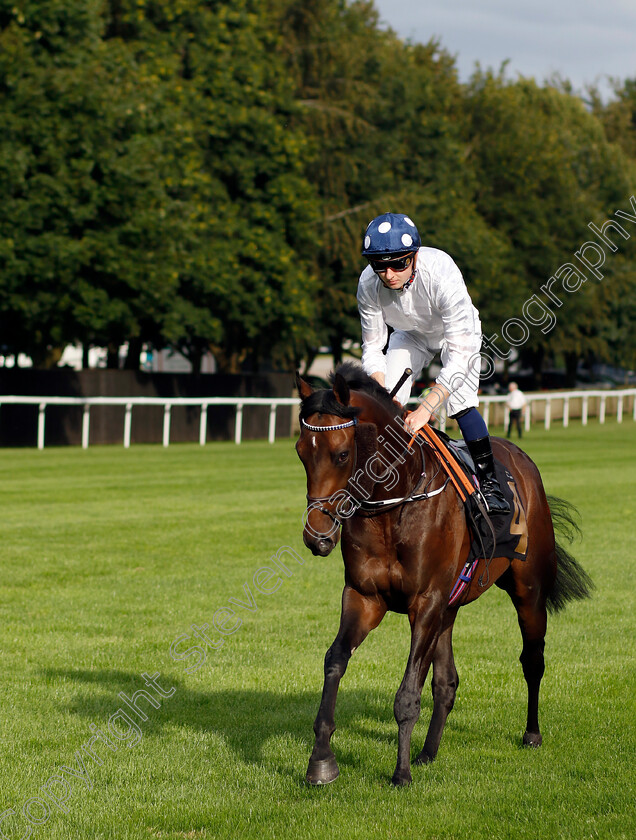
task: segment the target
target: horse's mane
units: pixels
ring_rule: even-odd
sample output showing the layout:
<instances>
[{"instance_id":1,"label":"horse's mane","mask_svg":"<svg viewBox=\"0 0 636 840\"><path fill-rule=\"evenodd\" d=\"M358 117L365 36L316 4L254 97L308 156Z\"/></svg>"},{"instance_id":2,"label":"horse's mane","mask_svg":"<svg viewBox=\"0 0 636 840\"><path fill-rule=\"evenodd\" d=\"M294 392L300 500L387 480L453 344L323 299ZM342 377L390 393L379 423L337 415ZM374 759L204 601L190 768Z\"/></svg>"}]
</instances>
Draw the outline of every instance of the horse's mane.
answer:
<instances>
[{"instance_id":1,"label":"horse's mane","mask_svg":"<svg viewBox=\"0 0 636 840\"><path fill-rule=\"evenodd\" d=\"M335 372L343 376L352 390L362 391L374 397L394 414L399 413L399 408L390 396L387 390L374 379L364 371L360 364L351 361L342 363L338 366ZM336 374L329 375L332 383Z\"/></svg>"},{"instance_id":2,"label":"horse's mane","mask_svg":"<svg viewBox=\"0 0 636 840\"><path fill-rule=\"evenodd\" d=\"M352 390L364 392L375 398L394 414L398 414L399 408L393 401L386 389L366 373L358 363L352 362L344 362L337 367L334 373L331 373L329 379L333 384L336 374L341 375ZM315 413L320 413L333 415L347 419L351 419L360 413L361 409L353 406L343 406L336 398L332 389L316 390L301 404L300 418L305 419Z\"/></svg>"}]
</instances>

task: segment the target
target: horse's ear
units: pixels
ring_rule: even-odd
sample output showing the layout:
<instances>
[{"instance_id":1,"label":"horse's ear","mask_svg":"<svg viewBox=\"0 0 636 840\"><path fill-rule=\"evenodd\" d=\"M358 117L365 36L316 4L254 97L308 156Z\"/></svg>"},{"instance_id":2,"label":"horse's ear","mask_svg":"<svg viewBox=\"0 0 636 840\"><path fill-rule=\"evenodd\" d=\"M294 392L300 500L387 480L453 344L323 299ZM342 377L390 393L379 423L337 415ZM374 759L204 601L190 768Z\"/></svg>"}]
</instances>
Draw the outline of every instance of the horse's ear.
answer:
<instances>
[{"instance_id":1,"label":"horse's ear","mask_svg":"<svg viewBox=\"0 0 636 840\"><path fill-rule=\"evenodd\" d=\"M296 386L298 390L300 397L303 401L309 397L314 391L311 385L302 379L297 369L295 376Z\"/></svg>"},{"instance_id":2,"label":"horse's ear","mask_svg":"<svg viewBox=\"0 0 636 840\"><path fill-rule=\"evenodd\" d=\"M350 402L350 389L348 384L344 378L340 373L336 373L334 377L333 388L334 393L338 402L344 406L348 406Z\"/></svg>"}]
</instances>

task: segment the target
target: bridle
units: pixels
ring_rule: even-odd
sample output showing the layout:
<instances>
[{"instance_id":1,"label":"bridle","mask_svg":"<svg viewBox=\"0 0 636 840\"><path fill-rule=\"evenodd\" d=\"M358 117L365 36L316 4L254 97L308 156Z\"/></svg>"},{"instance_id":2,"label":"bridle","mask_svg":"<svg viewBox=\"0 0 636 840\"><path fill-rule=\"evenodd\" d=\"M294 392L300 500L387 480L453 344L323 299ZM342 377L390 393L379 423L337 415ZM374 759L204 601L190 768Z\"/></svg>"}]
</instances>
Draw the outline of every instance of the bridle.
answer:
<instances>
[{"instance_id":1,"label":"bridle","mask_svg":"<svg viewBox=\"0 0 636 840\"><path fill-rule=\"evenodd\" d=\"M317 426L307 423L303 418L301 421L302 425L311 431L317 432L334 431L356 426L358 422L357 417L345 423L325 426Z\"/></svg>"},{"instance_id":2,"label":"bridle","mask_svg":"<svg viewBox=\"0 0 636 840\"><path fill-rule=\"evenodd\" d=\"M368 517L384 511L396 508L405 503L415 501L425 500L444 492L450 480L448 476L440 488L430 492L426 490L420 494L414 493L425 475L424 464L424 457L422 452L422 470L418 480L410 493L403 497L395 499L372 501L365 499L356 499L345 488L327 497L314 497L307 494L308 507L318 511L330 518L336 527L342 526L342 520L323 503L332 501L341 494L348 498L351 505L346 516L342 513L343 518L348 518L352 515L354 510L365 511ZM310 431L319 432L329 432L357 426L358 420L355 416L353 419L345 423L321 426L311 425L301 418L301 424ZM403 457L408 450L409 446L405 446L404 453L391 464L386 471L388 475L398 464L404 463ZM427 488L439 473L439 469L426 484ZM357 460L357 449L354 464L353 473L354 475Z\"/></svg>"},{"instance_id":3,"label":"bridle","mask_svg":"<svg viewBox=\"0 0 636 840\"><path fill-rule=\"evenodd\" d=\"M312 509L317 510L331 519L336 527L340 527L343 523L329 508L322 506L322 503L333 500L333 494L328 497L313 497L307 494L308 507L312 506ZM323 426L318 426L307 423L303 418L300 422L303 426L309 430L315 432L321 432L336 431L352 427L356 427L358 423L357 416L348 421L343 423ZM320 504L320 507L314 507L315 504Z\"/></svg>"}]
</instances>

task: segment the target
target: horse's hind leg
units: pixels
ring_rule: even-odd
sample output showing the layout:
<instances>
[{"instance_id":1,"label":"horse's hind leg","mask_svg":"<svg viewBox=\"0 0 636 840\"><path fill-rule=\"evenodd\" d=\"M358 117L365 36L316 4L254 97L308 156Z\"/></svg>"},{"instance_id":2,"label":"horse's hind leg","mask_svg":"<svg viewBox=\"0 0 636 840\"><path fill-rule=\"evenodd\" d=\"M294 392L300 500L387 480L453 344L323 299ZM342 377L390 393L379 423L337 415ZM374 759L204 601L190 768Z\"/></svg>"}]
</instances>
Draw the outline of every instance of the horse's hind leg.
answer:
<instances>
[{"instance_id":1,"label":"horse's hind leg","mask_svg":"<svg viewBox=\"0 0 636 840\"><path fill-rule=\"evenodd\" d=\"M455 666L452 647L452 634L454 622L457 614L455 610L446 615L443 628L437 643L433 659L433 670L432 691L434 704L432 715L423 749L415 759L415 764L424 764L432 762L436 757L447 718L454 705L456 693L459 682L459 677Z\"/></svg>"},{"instance_id":2,"label":"horse's hind leg","mask_svg":"<svg viewBox=\"0 0 636 840\"><path fill-rule=\"evenodd\" d=\"M528 690L528 710L526 728L523 738L524 745L539 747L542 742L539 726L538 713L540 683L544 673L544 651L547 616L544 605L542 609L536 607L530 608L526 605L522 605L517 608L519 623L522 632L523 646L520 658Z\"/></svg>"},{"instance_id":3,"label":"horse's hind leg","mask_svg":"<svg viewBox=\"0 0 636 840\"><path fill-rule=\"evenodd\" d=\"M543 594L541 585L536 582L525 582L531 570L524 561L524 569L515 574L512 566L498 583L510 596L516 609L523 642L523 646L520 660L528 690L528 709L526 729L523 738L523 745L539 747L542 742L538 718L539 693L541 681L544 673L544 651L547 622L546 600Z\"/></svg>"}]
</instances>

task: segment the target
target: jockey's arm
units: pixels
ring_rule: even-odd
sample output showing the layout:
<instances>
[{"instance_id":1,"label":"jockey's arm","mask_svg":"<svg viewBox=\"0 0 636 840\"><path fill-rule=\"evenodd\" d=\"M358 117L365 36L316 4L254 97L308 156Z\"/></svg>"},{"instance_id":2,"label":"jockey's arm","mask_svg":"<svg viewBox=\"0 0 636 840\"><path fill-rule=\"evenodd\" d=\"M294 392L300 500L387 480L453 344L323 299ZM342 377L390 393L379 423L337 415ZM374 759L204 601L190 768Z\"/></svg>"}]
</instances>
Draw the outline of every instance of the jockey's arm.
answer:
<instances>
[{"instance_id":1,"label":"jockey's arm","mask_svg":"<svg viewBox=\"0 0 636 840\"><path fill-rule=\"evenodd\" d=\"M431 416L441 408L450 395L450 391L444 386L439 383L435 383L433 387L429 389L425 396L420 399L420 405L406 417L405 426L410 432L414 433L420 429L429 421Z\"/></svg>"},{"instance_id":2,"label":"jockey's arm","mask_svg":"<svg viewBox=\"0 0 636 840\"><path fill-rule=\"evenodd\" d=\"M377 382L383 387L385 387L385 375L383 371L377 371L371 374L371 378Z\"/></svg>"}]
</instances>

